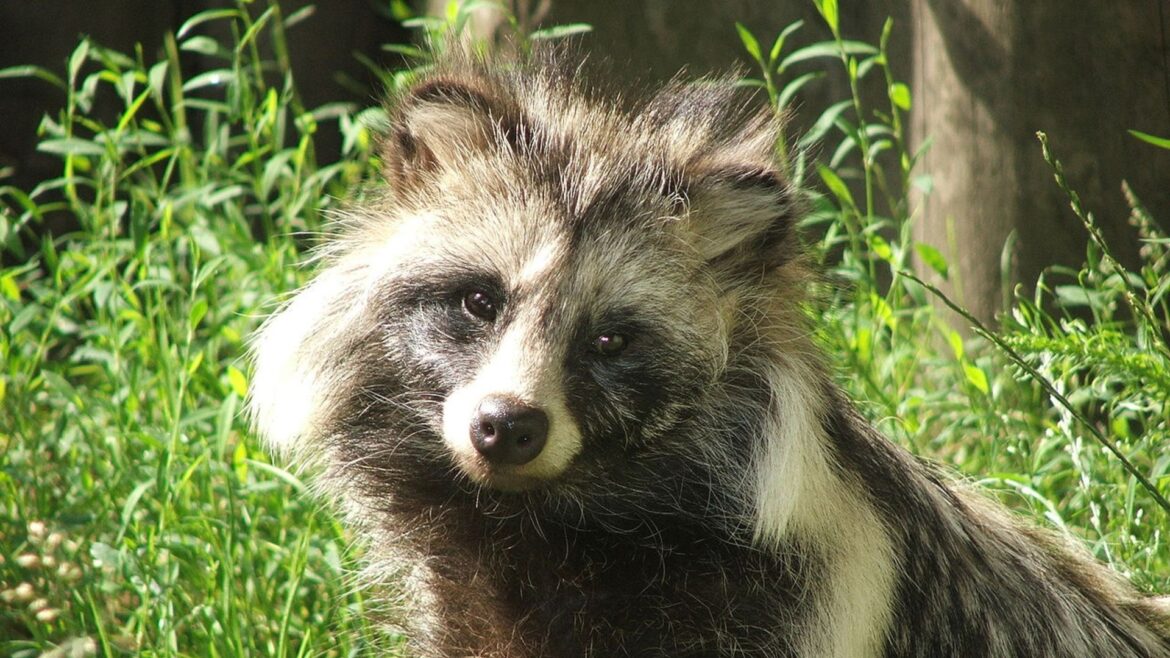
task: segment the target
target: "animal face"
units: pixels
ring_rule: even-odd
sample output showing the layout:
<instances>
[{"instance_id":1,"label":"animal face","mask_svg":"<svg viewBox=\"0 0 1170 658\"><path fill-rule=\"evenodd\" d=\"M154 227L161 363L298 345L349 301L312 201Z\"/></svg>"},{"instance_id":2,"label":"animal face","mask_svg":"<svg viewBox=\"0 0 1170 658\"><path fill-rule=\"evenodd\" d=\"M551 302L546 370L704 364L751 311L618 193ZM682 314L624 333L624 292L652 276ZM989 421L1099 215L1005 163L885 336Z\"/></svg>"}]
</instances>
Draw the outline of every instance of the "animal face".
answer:
<instances>
[{"instance_id":1,"label":"animal face","mask_svg":"<svg viewBox=\"0 0 1170 658\"><path fill-rule=\"evenodd\" d=\"M607 452L635 449L676 422L683 403L692 397L695 386L713 378L718 356L712 290L697 280L694 266L666 234L619 226L599 231L573 227L574 219L546 193L530 189L510 200L476 198L469 188L468 197L450 199L452 218L439 209L421 228L431 246L416 248L385 277L378 300L389 366L411 371L415 391L424 390L443 402L427 420L458 467L477 481L503 487L522 487L559 477L588 445ZM477 221L468 227L463 212L475 208Z\"/></svg>"},{"instance_id":2,"label":"animal face","mask_svg":"<svg viewBox=\"0 0 1170 658\"><path fill-rule=\"evenodd\" d=\"M733 342L750 339L749 302L770 287L770 272L791 259L789 196L772 166L772 123L766 119L742 120L728 84L693 90L672 88L630 110L594 103L568 80L548 72L494 74L472 68L434 74L399 100L383 154L391 191L379 202L352 211L322 256L326 266L312 283L266 325L258 340L253 412L270 444L305 457L326 455L379 481L428 474L429 482L466 481L493 490L602 487L633 466L656 464L656 456L710 450L694 444L689 424L707 422L719 400Z\"/></svg>"}]
</instances>

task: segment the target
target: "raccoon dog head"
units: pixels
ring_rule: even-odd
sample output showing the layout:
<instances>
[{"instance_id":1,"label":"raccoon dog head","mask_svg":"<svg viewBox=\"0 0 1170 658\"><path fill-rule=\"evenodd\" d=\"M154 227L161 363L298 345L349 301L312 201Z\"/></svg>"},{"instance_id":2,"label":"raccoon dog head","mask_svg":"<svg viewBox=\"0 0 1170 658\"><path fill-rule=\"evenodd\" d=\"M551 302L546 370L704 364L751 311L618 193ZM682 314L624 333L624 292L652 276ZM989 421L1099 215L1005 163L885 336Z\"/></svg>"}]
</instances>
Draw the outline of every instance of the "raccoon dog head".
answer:
<instances>
[{"instance_id":1,"label":"raccoon dog head","mask_svg":"<svg viewBox=\"0 0 1170 658\"><path fill-rule=\"evenodd\" d=\"M440 66L394 101L382 156L389 189L379 200L348 212L322 254L323 270L264 326L256 341L252 413L267 444L300 460L323 459L344 485L377 491L544 490L620 487L634 468L642 479L660 477L670 459L704 463L712 452L711 431L742 429L732 372L758 341L768 305L795 255L790 194L774 163L775 121L772 113L748 114L731 78L672 84L640 103L608 99L575 81L574 71L553 65L495 66L463 62Z\"/></svg>"}]
</instances>

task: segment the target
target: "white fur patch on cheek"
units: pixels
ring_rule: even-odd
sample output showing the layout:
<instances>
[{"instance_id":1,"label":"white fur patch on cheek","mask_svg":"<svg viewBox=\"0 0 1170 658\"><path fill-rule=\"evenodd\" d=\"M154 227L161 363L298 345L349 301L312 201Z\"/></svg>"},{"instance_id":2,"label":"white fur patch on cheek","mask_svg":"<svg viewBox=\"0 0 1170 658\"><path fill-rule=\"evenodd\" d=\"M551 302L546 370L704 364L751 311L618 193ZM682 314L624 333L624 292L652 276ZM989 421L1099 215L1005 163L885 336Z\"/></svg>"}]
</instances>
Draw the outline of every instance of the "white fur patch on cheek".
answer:
<instances>
[{"instance_id":1,"label":"white fur patch on cheek","mask_svg":"<svg viewBox=\"0 0 1170 658\"><path fill-rule=\"evenodd\" d=\"M249 396L249 410L255 428L268 446L287 456L305 447L315 436L314 428L329 410L332 395L343 395L347 373L332 367L338 345L367 328L369 311L368 301L376 287L418 249L422 228L434 221L434 216L423 214L380 225L373 241L357 246L320 274L276 314L267 320L252 341L252 353L255 366Z\"/></svg>"},{"instance_id":2,"label":"white fur patch on cheek","mask_svg":"<svg viewBox=\"0 0 1170 658\"><path fill-rule=\"evenodd\" d=\"M330 287L319 281L304 290L284 309L265 323L253 344L255 368L250 390L249 409L255 426L267 445L286 455L294 450L301 439L311 434L310 428L321 404L321 394L327 382L305 356L305 343L322 312L330 292Z\"/></svg>"}]
</instances>

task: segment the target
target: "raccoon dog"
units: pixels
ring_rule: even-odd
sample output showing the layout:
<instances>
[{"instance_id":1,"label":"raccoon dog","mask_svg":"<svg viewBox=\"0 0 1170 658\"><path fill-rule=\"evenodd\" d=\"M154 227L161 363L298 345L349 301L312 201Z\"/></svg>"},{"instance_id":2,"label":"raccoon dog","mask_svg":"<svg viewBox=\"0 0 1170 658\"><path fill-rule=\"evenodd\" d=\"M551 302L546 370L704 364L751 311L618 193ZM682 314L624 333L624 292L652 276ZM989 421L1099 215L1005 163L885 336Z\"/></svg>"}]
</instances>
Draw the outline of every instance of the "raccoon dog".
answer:
<instances>
[{"instance_id":1,"label":"raccoon dog","mask_svg":"<svg viewBox=\"0 0 1170 658\"><path fill-rule=\"evenodd\" d=\"M258 334L251 411L266 443L293 463L317 467L322 490L336 495L368 547L371 575L401 593L397 618L416 656L500 658L787 656L1170 656L1170 614L1103 567L949 482L871 429L831 380L807 327L806 294L812 279L794 229L798 208L773 156L777 130L772 114L748 112L731 79L670 84L643 101L609 97L579 82L574 70L550 64L505 65L460 61L443 63L395 100L383 155L388 188L383 197L348 212L321 257L322 269Z\"/></svg>"}]
</instances>

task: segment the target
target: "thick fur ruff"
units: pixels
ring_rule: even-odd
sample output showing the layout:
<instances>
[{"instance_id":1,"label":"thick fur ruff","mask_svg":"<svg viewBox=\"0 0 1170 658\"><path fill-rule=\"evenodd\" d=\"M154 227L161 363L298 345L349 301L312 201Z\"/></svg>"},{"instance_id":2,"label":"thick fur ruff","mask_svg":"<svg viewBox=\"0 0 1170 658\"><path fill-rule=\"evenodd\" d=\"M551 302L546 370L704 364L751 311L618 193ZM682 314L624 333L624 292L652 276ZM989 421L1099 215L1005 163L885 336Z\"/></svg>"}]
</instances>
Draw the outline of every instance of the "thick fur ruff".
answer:
<instances>
[{"instance_id":1,"label":"thick fur ruff","mask_svg":"<svg viewBox=\"0 0 1170 658\"><path fill-rule=\"evenodd\" d=\"M383 155L389 187L382 197L339 218L337 235L322 249L320 274L265 325L256 340L252 413L267 444L297 465L315 466L322 491L337 496L368 545L371 577L402 594L393 617L418 656L539 657L1170 656L1170 613L1059 538L1016 521L995 505L966 492L872 430L828 376L807 329L806 292L812 280L794 230L798 208L774 161L775 121L770 113L751 113L729 78L671 84L643 101L607 96L578 83L576 71L551 63L516 65L461 60L444 62L395 100ZM546 419L547 439L536 456L490 453L483 438L484 399L510 399Z\"/></svg>"}]
</instances>

